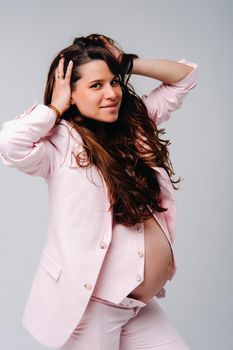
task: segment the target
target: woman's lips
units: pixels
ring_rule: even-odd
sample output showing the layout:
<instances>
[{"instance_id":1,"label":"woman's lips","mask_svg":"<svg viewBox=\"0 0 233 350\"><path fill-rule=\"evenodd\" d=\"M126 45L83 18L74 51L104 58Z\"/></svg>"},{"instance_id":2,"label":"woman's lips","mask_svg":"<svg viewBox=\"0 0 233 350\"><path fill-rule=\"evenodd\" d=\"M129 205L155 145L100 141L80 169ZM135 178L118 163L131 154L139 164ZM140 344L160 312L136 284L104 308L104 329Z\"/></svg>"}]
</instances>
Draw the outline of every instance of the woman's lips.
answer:
<instances>
[{"instance_id":1,"label":"woman's lips","mask_svg":"<svg viewBox=\"0 0 233 350\"><path fill-rule=\"evenodd\" d=\"M117 106L118 102L117 103L108 105L106 106L101 107L103 108L112 108Z\"/></svg>"},{"instance_id":2,"label":"woman's lips","mask_svg":"<svg viewBox=\"0 0 233 350\"><path fill-rule=\"evenodd\" d=\"M118 107L118 103L117 103L113 105L112 105L105 106L101 107L109 110L116 110Z\"/></svg>"},{"instance_id":3,"label":"woman's lips","mask_svg":"<svg viewBox=\"0 0 233 350\"><path fill-rule=\"evenodd\" d=\"M105 109L109 109L113 110L117 109L117 106L108 106L110 107L105 107Z\"/></svg>"}]
</instances>

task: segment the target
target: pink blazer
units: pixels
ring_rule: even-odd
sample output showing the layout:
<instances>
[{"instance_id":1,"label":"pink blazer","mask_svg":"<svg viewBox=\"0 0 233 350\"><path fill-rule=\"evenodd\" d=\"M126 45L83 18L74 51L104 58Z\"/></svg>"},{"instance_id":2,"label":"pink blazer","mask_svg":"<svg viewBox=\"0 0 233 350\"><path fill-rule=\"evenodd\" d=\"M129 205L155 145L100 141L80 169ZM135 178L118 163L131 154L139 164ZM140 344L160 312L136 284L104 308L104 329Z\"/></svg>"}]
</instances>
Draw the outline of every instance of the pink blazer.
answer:
<instances>
[{"instance_id":1,"label":"pink blazer","mask_svg":"<svg viewBox=\"0 0 233 350\"><path fill-rule=\"evenodd\" d=\"M68 122L62 119L60 125L55 125L56 114L45 105L33 105L29 110L10 121L3 123L0 133L0 159L6 166L13 167L32 176L40 176L45 180L48 187L49 199L49 218L47 238L40 257L28 297L22 319L22 324L36 340L48 347L61 347L67 340L80 320L88 303L94 288L105 256L112 238L112 212L108 210L109 206L106 185L101 174L95 166L88 169L78 167L75 161L74 154L82 149L82 140L76 131L72 130ZM197 84L197 64L182 60L178 61L193 66L193 71L183 79L172 85L162 83L149 94L141 96L151 117L157 125L168 120L172 111L181 107L184 97ZM160 174L160 180L163 186L162 205L169 207L164 217L171 243L174 239L175 225L175 204L174 193L170 182L162 168L155 168ZM114 300L114 291L111 289L112 296ZM174 275L175 267L170 277ZM97 186L92 183L91 178Z\"/></svg>"}]
</instances>

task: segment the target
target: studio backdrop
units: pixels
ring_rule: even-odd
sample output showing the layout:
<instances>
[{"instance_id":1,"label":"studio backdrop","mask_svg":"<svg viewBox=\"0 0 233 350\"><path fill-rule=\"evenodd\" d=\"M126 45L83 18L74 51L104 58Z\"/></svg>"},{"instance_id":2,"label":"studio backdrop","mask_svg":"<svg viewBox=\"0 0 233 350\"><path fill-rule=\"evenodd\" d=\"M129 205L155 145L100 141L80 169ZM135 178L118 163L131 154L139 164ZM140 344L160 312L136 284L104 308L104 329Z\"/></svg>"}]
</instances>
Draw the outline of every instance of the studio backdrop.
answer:
<instances>
[{"instance_id":1,"label":"studio backdrop","mask_svg":"<svg viewBox=\"0 0 233 350\"><path fill-rule=\"evenodd\" d=\"M174 249L176 254L178 270L174 279L166 284L167 298L158 300L193 350L233 350L232 328L233 320L232 242L232 180L232 105L232 39L233 35L232 20L233 7L231 1L144 0L108 1L49 0L33 1L0 0L0 64L1 68L0 99L0 120L1 124L27 109L35 100L42 104L45 84L50 62L60 50L71 43L75 37L92 33L101 33L113 38L120 44L124 51L138 54L142 58L152 58L178 60L184 58L199 65L199 81L195 89L187 96L181 109L174 112L169 122L162 124L166 131L165 137L171 140L170 153L176 175L183 179L177 192L177 225ZM42 350L43 346L36 342L21 325L22 314L47 231L48 209L47 187L41 178L27 175L0 163L0 207L1 223L0 246L0 350L7 349ZM146 94L161 82L146 77L132 76L131 82L139 95Z\"/></svg>"}]
</instances>

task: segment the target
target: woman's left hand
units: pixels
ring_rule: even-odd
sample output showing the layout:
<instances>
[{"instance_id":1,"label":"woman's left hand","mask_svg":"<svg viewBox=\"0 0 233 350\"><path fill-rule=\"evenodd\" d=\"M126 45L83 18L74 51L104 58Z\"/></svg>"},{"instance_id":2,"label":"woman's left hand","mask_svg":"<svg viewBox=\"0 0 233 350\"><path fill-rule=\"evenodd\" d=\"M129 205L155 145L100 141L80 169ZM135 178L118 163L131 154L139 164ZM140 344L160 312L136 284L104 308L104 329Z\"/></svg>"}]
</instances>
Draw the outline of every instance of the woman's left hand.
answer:
<instances>
[{"instance_id":1,"label":"woman's left hand","mask_svg":"<svg viewBox=\"0 0 233 350\"><path fill-rule=\"evenodd\" d=\"M104 43L105 47L113 54L118 62L121 63L122 56L123 52L114 45L114 43L110 42L112 41L106 39L105 37L101 35L100 38Z\"/></svg>"}]
</instances>

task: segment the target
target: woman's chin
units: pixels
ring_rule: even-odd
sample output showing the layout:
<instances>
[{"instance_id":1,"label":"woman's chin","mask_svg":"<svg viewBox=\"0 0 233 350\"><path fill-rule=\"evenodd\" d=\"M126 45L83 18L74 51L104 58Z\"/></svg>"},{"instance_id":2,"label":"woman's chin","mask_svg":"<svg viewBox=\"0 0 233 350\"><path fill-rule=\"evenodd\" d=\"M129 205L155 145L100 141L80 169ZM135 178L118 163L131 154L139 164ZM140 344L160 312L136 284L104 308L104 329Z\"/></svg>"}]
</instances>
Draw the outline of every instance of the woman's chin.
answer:
<instances>
[{"instance_id":1,"label":"woman's chin","mask_svg":"<svg viewBox=\"0 0 233 350\"><path fill-rule=\"evenodd\" d=\"M110 119L106 122L112 123L117 121L118 117L118 116L115 118Z\"/></svg>"},{"instance_id":2,"label":"woman's chin","mask_svg":"<svg viewBox=\"0 0 233 350\"><path fill-rule=\"evenodd\" d=\"M102 121L104 122L111 123L115 122L118 118L118 114L112 115L114 114L104 117Z\"/></svg>"}]
</instances>

